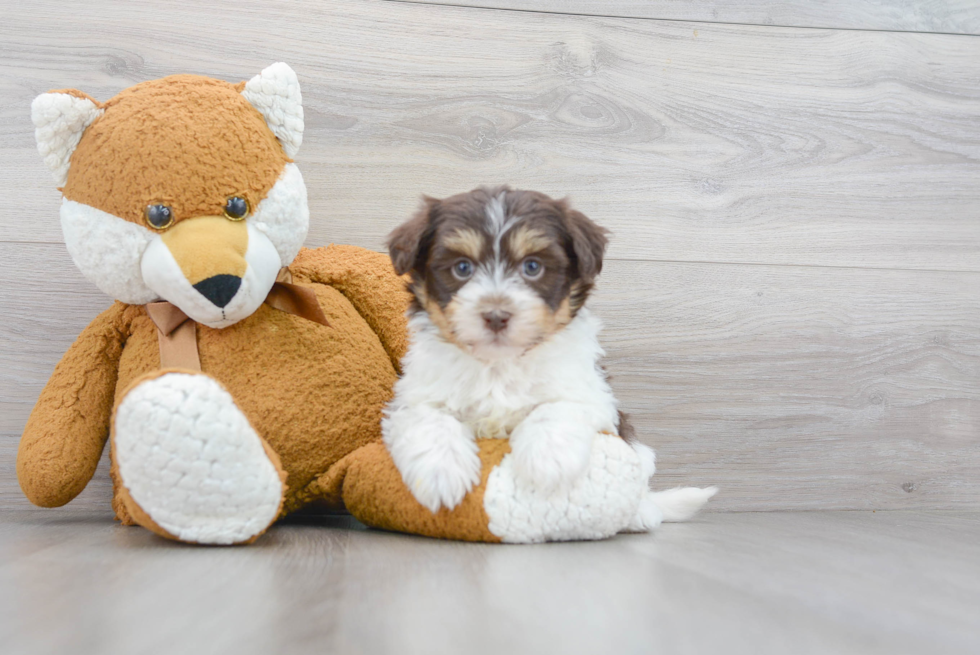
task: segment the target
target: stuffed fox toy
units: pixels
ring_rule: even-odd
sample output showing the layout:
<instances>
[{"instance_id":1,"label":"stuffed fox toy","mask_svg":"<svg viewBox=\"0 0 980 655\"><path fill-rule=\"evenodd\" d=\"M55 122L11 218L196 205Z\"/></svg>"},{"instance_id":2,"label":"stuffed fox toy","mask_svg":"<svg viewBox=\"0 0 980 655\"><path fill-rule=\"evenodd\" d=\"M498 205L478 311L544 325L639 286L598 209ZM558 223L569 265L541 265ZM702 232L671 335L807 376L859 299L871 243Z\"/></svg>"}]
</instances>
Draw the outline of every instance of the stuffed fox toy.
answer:
<instances>
[{"instance_id":1,"label":"stuffed fox toy","mask_svg":"<svg viewBox=\"0 0 980 655\"><path fill-rule=\"evenodd\" d=\"M38 147L63 194L61 220L67 249L84 276L117 301L84 330L57 366L29 418L18 451L17 473L22 489L33 503L47 508L66 504L87 485L109 440L116 517L124 524L137 524L171 539L204 544L251 543L277 519L313 502L345 508L369 525L439 537L484 541L530 541L605 537L626 528L647 483L638 461L620 439L599 440L591 469L570 496L556 500L517 489L507 466L507 441L481 441L482 481L457 508L432 513L415 502L381 442L380 421L407 345L405 313L410 297L386 255L348 246L302 250L310 219L303 177L293 159L301 144L304 126L300 90L295 73L282 62L239 84L184 74L141 83L102 103L75 89L41 94L31 106Z\"/></svg>"}]
</instances>

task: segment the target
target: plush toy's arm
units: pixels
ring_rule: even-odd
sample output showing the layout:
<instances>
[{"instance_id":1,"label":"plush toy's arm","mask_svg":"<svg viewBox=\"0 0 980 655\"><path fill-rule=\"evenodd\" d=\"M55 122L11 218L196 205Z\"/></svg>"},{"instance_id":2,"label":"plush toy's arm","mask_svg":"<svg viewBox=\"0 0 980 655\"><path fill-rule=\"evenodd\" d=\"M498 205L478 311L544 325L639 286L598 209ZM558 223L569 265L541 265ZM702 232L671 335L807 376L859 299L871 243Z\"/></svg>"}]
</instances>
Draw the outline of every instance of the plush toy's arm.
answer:
<instances>
[{"instance_id":1,"label":"plush toy's arm","mask_svg":"<svg viewBox=\"0 0 980 655\"><path fill-rule=\"evenodd\" d=\"M32 503L45 507L56 507L66 504L82 491L94 473L107 438L121 351L128 335L128 322L124 314L128 306L117 302L93 321L80 335L59 362L39 398L26 425L19 447L17 459L17 475L22 490Z\"/></svg>"},{"instance_id":2,"label":"plush toy's arm","mask_svg":"<svg viewBox=\"0 0 980 655\"><path fill-rule=\"evenodd\" d=\"M379 337L396 370L400 372L400 361L408 347L406 312L411 298L404 279L395 273L388 255L353 246L333 245L325 248L303 249L289 267L292 272L318 283L330 285L342 293Z\"/></svg>"}]
</instances>

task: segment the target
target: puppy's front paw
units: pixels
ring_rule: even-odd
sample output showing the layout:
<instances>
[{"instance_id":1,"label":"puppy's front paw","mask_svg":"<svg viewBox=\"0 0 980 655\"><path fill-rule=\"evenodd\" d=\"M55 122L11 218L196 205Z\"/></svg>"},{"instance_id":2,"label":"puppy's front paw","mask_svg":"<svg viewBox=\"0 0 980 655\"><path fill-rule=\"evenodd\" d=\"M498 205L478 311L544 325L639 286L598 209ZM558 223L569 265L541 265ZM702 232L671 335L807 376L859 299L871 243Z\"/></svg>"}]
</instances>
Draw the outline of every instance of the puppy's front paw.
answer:
<instances>
[{"instance_id":1,"label":"puppy's front paw","mask_svg":"<svg viewBox=\"0 0 980 655\"><path fill-rule=\"evenodd\" d=\"M588 466L594 434L590 426L565 421L537 420L530 416L512 433L511 442L515 472L523 482L546 493L569 486L585 473Z\"/></svg>"},{"instance_id":2,"label":"puppy's front paw","mask_svg":"<svg viewBox=\"0 0 980 655\"><path fill-rule=\"evenodd\" d=\"M385 420L385 442L405 483L419 503L435 514L442 506L453 510L480 479L481 467L477 446L471 431L456 419L435 410L413 412L411 416L394 416Z\"/></svg>"}]
</instances>

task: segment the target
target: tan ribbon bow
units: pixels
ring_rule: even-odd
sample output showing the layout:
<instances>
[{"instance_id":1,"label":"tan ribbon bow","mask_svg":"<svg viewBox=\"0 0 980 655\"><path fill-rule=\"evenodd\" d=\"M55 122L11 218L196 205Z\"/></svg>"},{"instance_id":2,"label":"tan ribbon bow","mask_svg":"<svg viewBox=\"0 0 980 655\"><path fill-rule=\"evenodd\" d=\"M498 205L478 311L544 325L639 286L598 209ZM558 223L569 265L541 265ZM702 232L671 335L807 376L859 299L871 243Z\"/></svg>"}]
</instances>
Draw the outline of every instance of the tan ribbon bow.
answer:
<instances>
[{"instance_id":1,"label":"tan ribbon bow","mask_svg":"<svg viewBox=\"0 0 980 655\"><path fill-rule=\"evenodd\" d=\"M158 330L158 334L161 368L179 368L200 371L201 367L198 349L196 323L175 305L166 301L160 301L145 304L146 311ZM291 283L292 277L288 268L281 268L276 281L264 302L273 308L330 327L313 290Z\"/></svg>"}]
</instances>

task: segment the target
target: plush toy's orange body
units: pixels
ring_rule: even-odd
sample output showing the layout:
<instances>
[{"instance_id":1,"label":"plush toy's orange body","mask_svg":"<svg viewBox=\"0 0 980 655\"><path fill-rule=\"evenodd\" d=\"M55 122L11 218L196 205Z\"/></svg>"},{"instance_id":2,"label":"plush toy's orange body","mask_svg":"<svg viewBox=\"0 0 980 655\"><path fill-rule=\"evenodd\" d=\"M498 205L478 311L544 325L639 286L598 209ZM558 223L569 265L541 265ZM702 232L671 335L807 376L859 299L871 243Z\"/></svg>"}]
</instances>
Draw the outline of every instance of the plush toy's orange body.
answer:
<instances>
[{"instance_id":1,"label":"plush toy's orange body","mask_svg":"<svg viewBox=\"0 0 980 655\"><path fill-rule=\"evenodd\" d=\"M432 514L415 501L380 441L380 420L407 345L405 313L410 297L387 256L346 245L302 251L309 219L304 181L292 158L302 141L303 115L298 81L289 66L277 63L246 83L235 84L194 76L175 76L136 85L103 104L74 89L40 95L31 107L39 149L65 196L60 215L67 248L81 271L117 302L88 326L55 369L25 428L16 463L20 484L31 502L48 507L66 504L85 488L109 439L117 518L186 542L222 544L251 542L279 517L315 501L344 506L369 525L435 536L482 541L531 541L609 536L626 525L646 484L632 450L615 437L600 445L594 469L567 498L542 498L516 487L506 465L507 440L481 441L482 481L454 510Z\"/></svg>"},{"instance_id":2,"label":"plush toy's orange body","mask_svg":"<svg viewBox=\"0 0 980 655\"><path fill-rule=\"evenodd\" d=\"M59 364L26 425L18 460L19 480L29 499L42 506L63 505L80 492L93 474L117 409L133 389L163 398L174 393L164 382L182 369L187 398L171 402L171 422L194 421L196 394L227 392L225 412L240 413L248 422L235 429L213 422L188 427L168 445L158 433L121 434L119 425L111 436L145 440L149 449L187 449L208 438L207 430L225 430L227 442L253 440L253 459L267 458L281 487L268 490L277 517L327 495L317 480L345 455L379 439L380 413L390 394L405 343L404 314L408 296L385 255L348 246L296 252L306 232L308 218L302 180L285 151L298 145L302 116L290 71L278 69L257 77L252 88L194 76L178 76L139 84L101 105L76 90L45 95L36 104L40 144L57 143L78 133L64 184L62 218L70 251L83 271L120 300L89 325ZM201 451L139 461L139 454L113 458L114 508L123 523L138 521L157 531L194 541L210 541L206 535L180 534L179 507L150 511L131 493L142 468L158 466L186 476L184 469L203 459L212 468L222 465L221 455ZM189 322L199 364L188 371L161 361L162 338L143 301L167 299L198 322ZM327 325L262 303L285 264L295 285L312 290ZM222 477L203 473L186 496L205 492L208 485L232 483L231 495L241 490L234 471ZM266 527L259 525L243 532L218 536L217 541L248 541ZM147 207L166 206L170 219L162 228L152 223ZM242 218L225 211L229 198L243 198L250 212ZM134 409L136 424L152 422L154 407ZM235 462L247 477L264 468L246 459ZM238 285L222 296L214 281ZM278 136L266 122L284 127ZM151 484L166 484L166 475Z\"/></svg>"}]
</instances>

